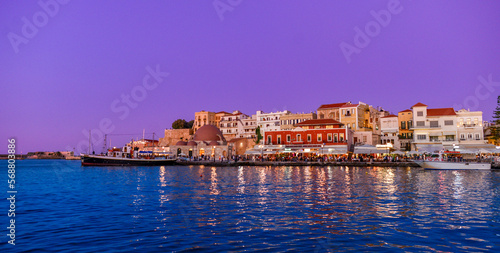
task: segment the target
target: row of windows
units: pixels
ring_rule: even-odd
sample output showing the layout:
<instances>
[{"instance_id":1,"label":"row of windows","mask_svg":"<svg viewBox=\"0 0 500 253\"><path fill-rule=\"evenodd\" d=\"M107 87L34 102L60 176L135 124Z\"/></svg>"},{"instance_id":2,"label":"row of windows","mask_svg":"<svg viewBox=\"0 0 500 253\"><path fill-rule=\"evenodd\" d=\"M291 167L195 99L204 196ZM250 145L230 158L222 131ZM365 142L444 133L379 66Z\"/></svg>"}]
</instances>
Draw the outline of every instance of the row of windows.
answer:
<instances>
[{"instance_id":1,"label":"row of windows","mask_svg":"<svg viewBox=\"0 0 500 253\"><path fill-rule=\"evenodd\" d=\"M281 123L283 125L292 125L300 123L309 119L291 119L289 120L282 120Z\"/></svg>"},{"instance_id":2,"label":"row of windows","mask_svg":"<svg viewBox=\"0 0 500 253\"><path fill-rule=\"evenodd\" d=\"M401 121L401 129L411 129L413 125L413 121L409 120L411 121Z\"/></svg>"},{"instance_id":3,"label":"row of windows","mask_svg":"<svg viewBox=\"0 0 500 253\"><path fill-rule=\"evenodd\" d=\"M475 139L476 140L480 140L480 134L475 134L473 137L473 134L460 134L460 140L471 140ZM453 141L455 140L455 136L453 135L446 135L445 138L446 141ZM419 135L421 134L417 135L417 140L425 140L427 139L427 135ZM432 141L436 141L438 140L438 136L430 136L430 140Z\"/></svg>"},{"instance_id":4,"label":"row of windows","mask_svg":"<svg viewBox=\"0 0 500 253\"><path fill-rule=\"evenodd\" d=\"M239 125L236 123L228 123L226 124L222 123L221 122L220 127L236 127Z\"/></svg>"}]
</instances>

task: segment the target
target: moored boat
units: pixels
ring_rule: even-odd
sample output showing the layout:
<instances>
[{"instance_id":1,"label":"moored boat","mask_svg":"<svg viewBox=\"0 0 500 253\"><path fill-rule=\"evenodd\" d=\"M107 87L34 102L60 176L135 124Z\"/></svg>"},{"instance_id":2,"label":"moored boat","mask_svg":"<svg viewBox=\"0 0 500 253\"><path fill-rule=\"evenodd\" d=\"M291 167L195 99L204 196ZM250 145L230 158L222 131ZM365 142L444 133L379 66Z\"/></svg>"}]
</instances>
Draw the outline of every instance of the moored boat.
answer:
<instances>
[{"instance_id":1,"label":"moored boat","mask_svg":"<svg viewBox=\"0 0 500 253\"><path fill-rule=\"evenodd\" d=\"M82 166L157 166L174 165L177 161L174 159L170 159L161 157L153 158L138 158L116 157L109 156L91 155L81 155Z\"/></svg>"},{"instance_id":2,"label":"moored boat","mask_svg":"<svg viewBox=\"0 0 500 253\"><path fill-rule=\"evenodd\" d=\"M456 162L434 161L427 161L423 160L425 161L413 161L416 163L420 166L425 169L448 170L487 170L491 169L491 164L489 163L464 162Z\"/></svg>"},{"instance_id":3,"label":"moored boat","mask_svg":"<svg viewBox=\"0 0 500 253\"><path fill-rule=\"evenodd\" d=\"M424 169L445 170L491 170L491 163L469 162L449 162L443 160L443 151L439 151L439 157L435 158L429 158L426 160L415 160L414 162Z\"/></svg>"}]
</instances>

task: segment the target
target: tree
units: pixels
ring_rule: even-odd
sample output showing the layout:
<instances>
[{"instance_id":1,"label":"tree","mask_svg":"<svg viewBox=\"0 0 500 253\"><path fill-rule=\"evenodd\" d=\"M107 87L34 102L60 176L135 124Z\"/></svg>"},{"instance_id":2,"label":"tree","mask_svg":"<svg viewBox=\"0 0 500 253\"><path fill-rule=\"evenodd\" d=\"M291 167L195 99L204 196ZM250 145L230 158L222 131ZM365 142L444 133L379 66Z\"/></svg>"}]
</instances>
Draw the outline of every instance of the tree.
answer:
<instances>
[{"instance_id":1,"label":"tree","mask_svg":"<svg viewBox=\"0 0 500 253\"><path fill-rule=\"evenodd\" d=\"M184 127L188 124L187 123L184 119L178 119L172 123L172 128L175 129L181 129L186 128Z\"/></svg>"},{"instance_id":2,"label":"tree","mask_svg":"<svg viewBox=\"0 0 500 253\"><path fill-rule=\"evenodd\" d=\"M258 126L255 131L256 131L256 139L257 137L256 141L256 145L257 143L258 145L263 138L262 134L261 136L260 126Z\"/></svg>"},{"instance_id":3,"label":"tree","mask_svg":"<svg viewBox=\"0 0 500 253\"><path fill-rule=\"evenodd\" d=\"M497 99L497 106L494 112L493 118L495 119L492 121L493 125L491 127L490 125L491 136L490 138L495 142L493 143L497 144L499 139L500 139L500 96L498 96Z\"/></svg>"},{"instance_id":4,"label":"tree","mask_svg":"<svg viewBox=\"0 0 500 253\"><path fill-rule=\"evenodd\" d=\"M175 129L190 129L192 128L194 124L194 120L192 120L188 122L186 120L182 119L178 119L172 123L172 128Z\"/></svg>"}]
</instances>

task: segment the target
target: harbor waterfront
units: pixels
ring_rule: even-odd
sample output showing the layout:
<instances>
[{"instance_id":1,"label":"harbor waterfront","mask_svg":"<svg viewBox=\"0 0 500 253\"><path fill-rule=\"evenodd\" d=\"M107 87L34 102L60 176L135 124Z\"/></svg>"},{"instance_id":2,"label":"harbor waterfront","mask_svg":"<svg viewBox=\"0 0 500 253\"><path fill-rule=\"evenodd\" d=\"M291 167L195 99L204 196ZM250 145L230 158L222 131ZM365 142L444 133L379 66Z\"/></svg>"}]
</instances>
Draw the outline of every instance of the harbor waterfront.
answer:
<instances>
[{"instance_id":1,"label":"harbor waterfront","mask_svg":"<svg viewBox=\"0 0 500 253\"><path fill-rule=\"evenodd\" d=\"M196 250L206 252L230 251L235 252L263 250L267 251L334 252L351 251L485 251L498 252L500 245L500 170L476 171L431 171L413 167L303 166L239 166L217 167L204 165L133 167L82 167L80 161L62 160L21 160L16 162L16 246L7 245L8 236L3 236L0 251L69 251L73 252L106 251L135 251L148 252ZM0 220L6 227L9 221L6 214ZM7 161L0 162L6 176ZM1 206L8 207L7 199L2 197Z\"/></svg>"}]
</instances>

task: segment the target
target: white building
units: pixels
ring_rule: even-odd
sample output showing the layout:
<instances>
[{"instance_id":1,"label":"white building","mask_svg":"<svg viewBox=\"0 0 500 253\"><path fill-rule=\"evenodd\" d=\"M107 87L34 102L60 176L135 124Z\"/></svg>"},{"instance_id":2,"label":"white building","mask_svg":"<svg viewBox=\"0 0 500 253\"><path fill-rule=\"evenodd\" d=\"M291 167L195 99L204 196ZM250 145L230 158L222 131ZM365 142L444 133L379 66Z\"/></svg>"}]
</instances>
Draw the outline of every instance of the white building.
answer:
<instances>
[{"instance_id":1,"label":"white building","mask_svg":"<svg viewBox=\"0 0 500 253\"><path fill-rule=\"evenodd\" d=\"M256 138L256 134L255 131L257 127L257 116L255 115L251 115L253 116L242 119L243 127L244 131L242 135L243 138L252 139Z\"/></svg>"},{"instance_id":2,"label":"white building","mask_svg":"<svg viewBox=\"0 0 500 253\"><path fill-rule=\"evenodd\" d=\"M230 140L236 138L242 138L245 134L245 129L243 120L250 118L248 115L244 114L239 111L235 111L231 114L226 114L222 116L221 115L220 124L220 129L224 136L225 140Z\"/></svg>"},{"instance_id":3,"label":"white building","mask_svg":"<svg viewBox=\"0 0 500 253\"><path fill-rule=\"evenodd\" d=\"M260 132L262 136L265 136L265 132L270 131L279 131L281 123L281 119L280 119L282 115L291 114L291 112L287 110L283 111L282 111L267 113L262 112L264 111L257 111L256 114L257 126L261 127L260 128Z\"/></svg>"},{"instance_id":4,"label":"white building","mask_svg":"<svg viewBox=\"0 0 500 253\"><path fill-rule=\"evenodd\" d=\"M380 120L381 140L381 144L384 144L391 143L394 148L398 150L400 149L400 144L398 136L399 132L398 116L394 115L388 115L390 116L381 117Z\"/></svg>"},{"instance_id":5,"label":"white building","mask_svg":"<svg viewBox=\"0 0 500 253\"><path fill-rule=\"evenodd\" d=\"M482 113L481 111L474 111L472 112L468 110L462 109L457 112L457 123L459 143L464 144L483 144L487 141L484 140Z\"/></svg>"},{"instance_id":6,"label":"white building","mask_svg":"<svg viewBox=\"0 0 500 253\"><path fill-rule=\"evenodd\" d=\"M465 110L461 110L457 112L452 108L446 108L428 109L426 104L418 103L412 107L413 113L413 120L414 124L412 129L414 132L414 143L416 148L420 150L435 151L443 148L448 149L452 149L460 146L465 147L481 148L486 142L484 139L482 123L482 111L472 112Z\"/></svg>"}]
</instances>

